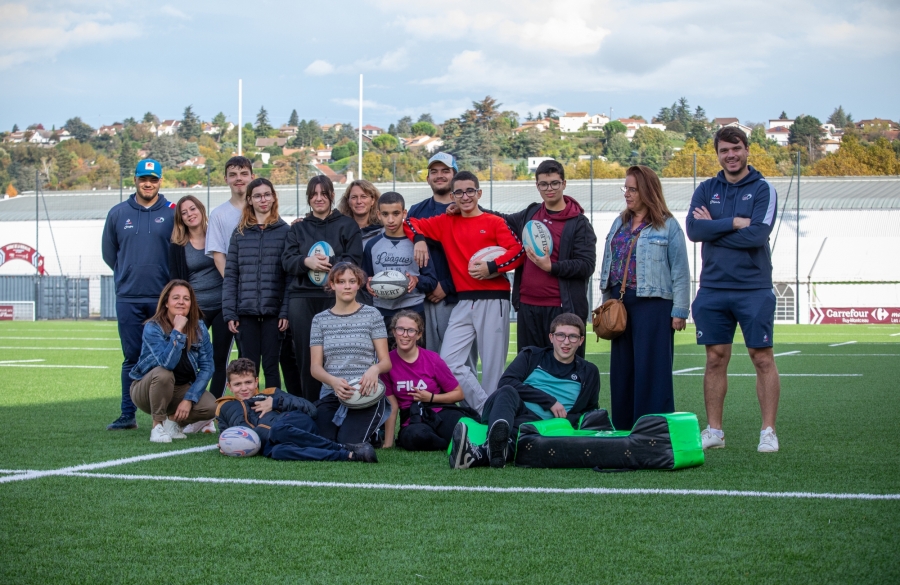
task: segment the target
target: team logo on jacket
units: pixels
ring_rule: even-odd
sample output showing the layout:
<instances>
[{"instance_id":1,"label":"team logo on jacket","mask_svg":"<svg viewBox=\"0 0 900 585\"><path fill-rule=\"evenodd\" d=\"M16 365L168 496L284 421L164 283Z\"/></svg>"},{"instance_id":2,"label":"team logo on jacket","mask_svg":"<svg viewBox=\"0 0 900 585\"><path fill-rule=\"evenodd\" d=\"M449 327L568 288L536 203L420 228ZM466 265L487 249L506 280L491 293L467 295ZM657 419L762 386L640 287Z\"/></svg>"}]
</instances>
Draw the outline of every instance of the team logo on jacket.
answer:
<instances>
[{"instance_id":1,"label":"team logo on jacket","mask_svg":"<svg viewBox=\"0 0 900 585\"><path fill-rule=\"evenodd\" d=\"M126 221L123 229L131 229L134 227L130 219L126 219Z\"/></svg>"},{"instance_id":2,"label":"team logo on jacket","mask_svg":"<svg viewBox=\"0 0 900 585\"><path fill-rule=\"evenodd\" d=\"M571 377L572 380L576 380L578 379L577 374L572 374Z\"/></svg>"},{"instance_id":3,"label":"team logo on jacket","mask_svg":"<svg viewBox=\"0 0 900 585\"><path fill-rule=\"evenodd\" d=\"M155 222L158 223L164 223L165 219L162 217L157 217L156 219L155 217Z\"/></svg>"},{"instance_id":4,"label":"team logo on jacket","mask_svg":"<svg viewBox=\"0 0 900 585\"><path fill-rule=\"evenodd\" d=\"M484 230L480 230L481 235L482 234L484 234L487 232Z\"/></svg>"},{"instance_id":5,"label":"team logo on jacket","mask_svg":"<svg viewBox=\"0 0 900 585\"><path fill-rule=\"evenodd\" d=\"M721 203L721 199L719 194L715 193L712 197L710 201L710 204L717 204Z\"/></svg>"},{"instance_id":6,"label":"team logo on jacket","mask_svg":"<svg viewBox=\"0 0 900 585\"><path fill-rule=\"evenodd\" d=\"M698 339L702 337L703 333L702 331L698 330L696 332L696 336Z\"/></svg>"},{"instance_id":7,"label":"team logo on jacket","mask_svg":"<svg viewBox=\"0 0 900 585\"><path fill-rule=\"evenodd\" d=\"M743 195L741 199L744 201L750 200L752 198L752 194L748 194L750 193Z\"/></svg>"}]
</instances>

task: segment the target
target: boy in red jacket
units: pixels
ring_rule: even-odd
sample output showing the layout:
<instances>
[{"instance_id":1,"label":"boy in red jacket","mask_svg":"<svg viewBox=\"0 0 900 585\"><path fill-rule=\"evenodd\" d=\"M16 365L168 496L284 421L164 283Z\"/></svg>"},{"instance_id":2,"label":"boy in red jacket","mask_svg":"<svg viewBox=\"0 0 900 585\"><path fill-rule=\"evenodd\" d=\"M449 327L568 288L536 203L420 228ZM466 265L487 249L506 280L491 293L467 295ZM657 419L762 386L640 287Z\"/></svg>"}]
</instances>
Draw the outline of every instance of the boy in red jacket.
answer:
<instances>
[{"instance_id":1,"label":"boy in red jacket","mask_svg":"<svg viewBox=\"0 0 900 585\"><path fill-rule=\"evenodd\" d=\"M489 394L495 391L505 366L509 343L510 288L508 280L499 274L515 270L524 261L525 253L520 240L502 218L481 212L478 202L482 194L477 177L472 172L462 171L454 176L451 186L453 198L460 210L460 215L441 215L425 219L406 218L404 233L415 242L429 239L442 244L460 302L452 310L440 354L462 386L467 404L480 413ZM507 251L493 261L470 263L471 257L480 250L492 246L501 246ZM482 383L465 364L472 346L476 341L482 364Z\"/></svg>"}]
</instances>

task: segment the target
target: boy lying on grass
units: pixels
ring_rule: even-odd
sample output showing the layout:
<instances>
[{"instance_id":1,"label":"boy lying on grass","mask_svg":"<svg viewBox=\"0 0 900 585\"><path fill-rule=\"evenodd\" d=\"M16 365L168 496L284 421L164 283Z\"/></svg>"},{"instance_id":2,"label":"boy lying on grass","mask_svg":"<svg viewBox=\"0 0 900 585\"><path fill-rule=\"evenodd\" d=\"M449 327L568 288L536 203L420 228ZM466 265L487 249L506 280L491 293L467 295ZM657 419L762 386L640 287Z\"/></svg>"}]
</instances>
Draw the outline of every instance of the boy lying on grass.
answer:
<instances>
[{"instance_id":1,"label":"boy lying on grass","mask_svg":"<svg viewBox=\"0 0 900 585\"><path fill-rule=\"evenodd\" d=\"M287 393L275 388L268 388L260 392L258 387L259 383L254 362L246 358L240 358L231 362L226 369L226 386L234 396L217 399L217 418L220 432L230 427L241 426L252 428L258 435L262 444L262 452L265 456L278 460L319 461L344 461L377 462L376 450L369 444L338 444L318 435L318 429L312 417L316 416L316 407L305 399Z\"/></svg>"}]
</instances>

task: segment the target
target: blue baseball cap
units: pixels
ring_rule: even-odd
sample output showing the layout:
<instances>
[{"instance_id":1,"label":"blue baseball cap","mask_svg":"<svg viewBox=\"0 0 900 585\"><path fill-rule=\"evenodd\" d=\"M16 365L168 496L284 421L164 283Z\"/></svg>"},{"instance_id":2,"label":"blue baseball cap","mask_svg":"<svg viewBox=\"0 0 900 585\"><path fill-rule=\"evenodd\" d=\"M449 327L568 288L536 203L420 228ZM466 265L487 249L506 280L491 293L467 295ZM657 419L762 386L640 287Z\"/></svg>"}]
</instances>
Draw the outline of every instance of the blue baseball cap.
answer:
<instances>
[{"instance_id":1,"label":"blue baseball cap","mask_svg":"<svg viewBox=\"0 0 900 585\"><path fill-rule=\"evenodd\" d=\"M158 178L162 178L162 171L161 164L157 161L153 159L144 159L137 164L135 172L135 177L150 176L154 176Z\"/></svg>"},{"instance_id":2,"label":"blue baseball cap","mask_svg":"<svg viewBox=\"0 0 900 585\"><path fill-rule=\"evenodd\" d=\"M439 162L454 170L458 172L458 168L457 163L454 157L447 153L442 152L438 152L429 159L427 167L430 168L433 163Z\"/></svg>"}]
</instances>

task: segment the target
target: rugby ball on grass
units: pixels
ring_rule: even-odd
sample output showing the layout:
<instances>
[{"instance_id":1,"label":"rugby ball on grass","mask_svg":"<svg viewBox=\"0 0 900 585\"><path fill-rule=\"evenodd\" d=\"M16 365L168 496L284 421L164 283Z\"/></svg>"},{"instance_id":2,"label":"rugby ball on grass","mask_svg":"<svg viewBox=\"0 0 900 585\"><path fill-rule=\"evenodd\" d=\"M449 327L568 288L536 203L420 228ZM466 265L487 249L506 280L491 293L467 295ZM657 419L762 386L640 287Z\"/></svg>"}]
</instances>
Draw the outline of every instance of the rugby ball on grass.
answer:
<instances>
[{"instance_id":1,"label":"rugby ball on grass","mask_svg":"<svg viewBox=\"0 0 900 585\"><path fill-rule=\"evenodd\" d=\"M490 246L477 251L470 259L468 266L469 270L473 269L473 265L477 262L485 262L495 260L507 252L507 250L499 246ZM498 272L488 277L489 278L496 278L502 274Z\"/></svg>"},{"instance_id":2,"label":"rugby ball on grass","mask_svg":"<svg viewBox=\"0 0 900 585\"><path fill-rule=\"evenodd\" d=\"M385 396L385 385L378 379L376 390L373 394L366 396L361 395L359 388L361 378L355 378L349 381L349 385L355 389L353 396L346 400L340 399L341 402L350 409L365 409L378 403Z\"/></svg>"},{"instance_id":3,"label":"rugby ball on grass","mask_svg":"<svg viewBox=\"0 0 900 585\"><path fill-rule=\"evenodd\" d=\"M308 253L308 257L311 257L317 254L321 254L329 258L334 257L334 251L328 242L320 241L313 244ZM315 284L322 287L327 279L328 272L324 271L316 271L310 270L308 273L310 280Z\"/></svg>"},{"instance_id":4,"label":"rugby ball on grass","mask_svg":"<svg viewBox=\"0 0 900 585\"><path fill-rule=\"evenodd\" d=\"M553 247L552 236L548 227L541 222L532 220L526 223L522 235L523 246L534 254L540 258L546 257L552 254Z\"/></svg>"},{"instance_id":5,"label":"rugby ball on grass","mask_svg":"<svg viewBox=\"0 0 900 585\"><path fill-rule=\"evenodd\" d=\"M256 455L259 451L261 447L261 442L259 437L254 430L243 426L236 426L224 430L220 435L218 445L221 452L225 455L233 457L248 457Z\"/></svg>"},{"instance_id":6,"label":"rugby ball on grass","mask_svg":"<svg viewBox=\"0 0 900 585\"><path fill-rule=\"evenodd\" d=\"M370 286L376 296L381 299L388 300L398 299L406 294L409 284L409 279L402 272L394 270L386 270L375 274L370 283Z\"/></svg>"}]
</instances>

